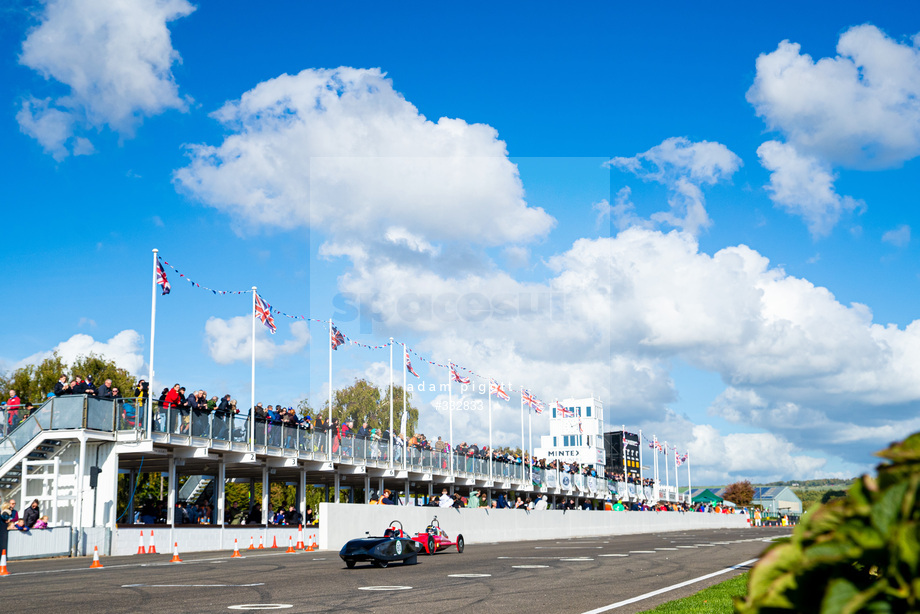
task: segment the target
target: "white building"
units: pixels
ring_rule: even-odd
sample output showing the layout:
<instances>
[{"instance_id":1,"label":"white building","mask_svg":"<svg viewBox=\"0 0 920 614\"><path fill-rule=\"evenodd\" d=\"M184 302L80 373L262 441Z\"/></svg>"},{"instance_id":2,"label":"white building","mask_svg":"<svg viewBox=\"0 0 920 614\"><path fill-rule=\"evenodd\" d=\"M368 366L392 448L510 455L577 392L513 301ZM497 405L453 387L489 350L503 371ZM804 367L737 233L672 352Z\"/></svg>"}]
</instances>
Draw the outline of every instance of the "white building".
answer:
<instances>
[{"instance_id":1,"label":"white building","mask_svg":"<svg viewBox=\"0 0 920 614\"><path fill-rule=\"evenodd\" d=\"M568 398L558 402L566 411L559 410L556 406L550 407L550 434L540 436L540 446L534 450L535 457L593 465L598 471L598 475L602 475L605 462L605 455L603 435L604 431L604 415L602 402L595 398Z\"/></svg>"}]
</instances>

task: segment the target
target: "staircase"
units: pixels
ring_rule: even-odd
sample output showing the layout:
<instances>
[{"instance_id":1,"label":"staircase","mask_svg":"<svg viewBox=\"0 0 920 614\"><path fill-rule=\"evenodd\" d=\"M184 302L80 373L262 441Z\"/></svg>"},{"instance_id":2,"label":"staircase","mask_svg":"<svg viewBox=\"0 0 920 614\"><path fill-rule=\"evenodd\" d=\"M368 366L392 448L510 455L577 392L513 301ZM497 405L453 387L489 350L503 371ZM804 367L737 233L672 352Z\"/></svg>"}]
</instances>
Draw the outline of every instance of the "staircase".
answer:
<instances>
[{"instance_id":1,"label":"staircase","mask_svg":"<svg viewBox=\"0 0 920 614\"><path fill-rule=\"evenodd\" d=\"M198 499L213 480L211 476L195 475L191 475L179 490L178 499L189 503L196 503Z\"/></svg>"},{"instance_id":2,"label":"staircase","mask_svg":"<svg viewBox=\"0 0 920 614\"><path fill-rule=\"evenodd\" d=\"M25 459L29 461L52 460L69 448L73 441L65 441L50 439L46 439L37 444L33 449L26 454ZM7 500L11 497L22 499L21 493L21 477L22 465L20 460L0 477L0 499Z\"/></svg>"}]
</instances>

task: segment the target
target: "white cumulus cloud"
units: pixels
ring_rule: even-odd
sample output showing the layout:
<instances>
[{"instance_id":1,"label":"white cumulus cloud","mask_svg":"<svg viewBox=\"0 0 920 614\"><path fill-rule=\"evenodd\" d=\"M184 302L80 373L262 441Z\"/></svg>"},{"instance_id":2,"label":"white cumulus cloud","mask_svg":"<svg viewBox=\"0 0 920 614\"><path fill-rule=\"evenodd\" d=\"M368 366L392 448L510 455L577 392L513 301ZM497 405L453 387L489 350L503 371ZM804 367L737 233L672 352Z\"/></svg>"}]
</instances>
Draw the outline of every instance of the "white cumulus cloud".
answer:
<instances>
[{"instance_id":1,"label":"white cumulus cloud","mask_svg":"<svg viewBox=\"0 0 920 614\"><path fill-rule=\"evenodd\" d=\"M508 158L507 148L493 127L444 117L432 122L393 88L392 82L378 69L341 68L328 70L311 69L263 82L212 114L231 134L219 145L191 145L191 163L174 174L177 185L199 200L257 226L289 228L292 224L340 233L355 233L376 237L382 228L391 228L391 236L417 250L428 251L432 241L464 240L486 245L525 241L545 235L555 223L542 209L527 206L517 167Z\"/></svg>"},{"instance_id":2,"label":"white cumulus cloud","mask_svg":"<svg viewBox=\"0 0 920 614\"><path fill-rule=\"evenodd\" d=\"M695 234L711 225L705 206L705 200L700 186L713 184L730 178L742 164L741 159L722 144L708 141L692 142L683 137L671 137L645 152L631 157L616 157L607 162L607 166L630 172L645 180L653 181L666 185L670 191L668 202L671 210L656 213L651 216L651 220ZM627 206L629 193L618 193L618 210L607 210L620 225L627 220L639 221L633 216L631 205Z\"/></svg>"},{"instance_id":3,"label":"white cumulus cloud","mask_svg":"<svg viewBox=\"0 0 920 614\"><path fill-rule=\"evenodd\" d=\"M805 222L811 234L816 237L827 236L843 214L861 207L861 203L848 196L839 196L834 187L835 176L826 164L816 157L800 154L793 145L776 141L769 141L762 144L757 150L762 166L771 172L770 182L767 188L774 203L791 214L801 217Z\"/></svg>"},{"instance_id":4,"label":"white cumulus cloud","mask_svg":"<svg viewBox=\"0 0 920 614\"><path fill-rule=\"evenodd\" d=\"M85 155L93 152L93 146L82 133L107 127L123 136L131 136L144 117L156 115L168 109L185 110L188 101L180 96L172 72L172 65L181 59L172 46L167 23L194 12L194 7L186 0L46 0L41 18L41 23L29 33L21 48L20 63L67 88L67 93L53 98L27 97L21 104L17 117L21 130L38 141L46 151L59 160L71 155Z\"/></svg>"},{"instance_id":5,"label":"white cumulus cloud","mask_svg":"<svg viewBox=\"0 0 920 614\"><path fill-rule=\"evenodd\" d=\"M51 350L37 353L16 363L15 368L40 362L57 352L66 365L71 366L79 356L85 357L93 354L115 362L118 367L122 368L135 375L140 375L144 366L143 347L144 339L142 335L134 330L128 329L118 333L107 341L100 341L87 334L77 334L58 344Z\"/></svg>"},{"instance_id":6,"label":"white cumulus cloud","mask_svg":"<svg viewBox=\"0 0 920 614\"><path fill-rule=\"evenodd\" d=\"M250 361L252 352L252 341L251 316L238 316L228 319L213 317L209 318L205 325L205 334L209 355L217 364L229 364L239 361ZM267 328L258 323L256 329L256 361L271 363L278 357L295 354L303 350L310 341L310 334L306 322L296 320L290 324L291 338L279 344L273 341Z\"/></svg>"},{"instance_id":7,"label":"white cumulus cloud","mask_svg":"<svg viewBox=\"0 0 920 614\"><path fill-rule=\"evenodd\" d=\"M817 155L833 164L850 168L881 168L897 165L920 154L920 36L915 36L910 42L898 43L871 24L849 28L839 38L836 57L813 60L811 56L801 53L800 45L787 41L781 42L776 50L757 59L755 80L746 97L771 129L781 131L789 141L808 154Z\"/></svg>"},{"instance_id":8,"label":"white cumulus cloud","mask_svg":"<svg viewBox=\"0 0 920 614\"><path fill-rule=\"evenodd\" d=\"M802 52L799 44L783 40L776 50L757 57L755 80L746 97L770 129L780 133L786 142L769 141L758 150L762 165L773 173L768 188L774 202L792 214L802 216L813 236L827 235L838 221L841 211L855 206L856 200L835 193L833 168L869 170L894 167L920 154L920 34L905 42L896 42L874 26L866 24L850 28L839 37L836 56L817 60Z\"/></svg>"}]
</instances>

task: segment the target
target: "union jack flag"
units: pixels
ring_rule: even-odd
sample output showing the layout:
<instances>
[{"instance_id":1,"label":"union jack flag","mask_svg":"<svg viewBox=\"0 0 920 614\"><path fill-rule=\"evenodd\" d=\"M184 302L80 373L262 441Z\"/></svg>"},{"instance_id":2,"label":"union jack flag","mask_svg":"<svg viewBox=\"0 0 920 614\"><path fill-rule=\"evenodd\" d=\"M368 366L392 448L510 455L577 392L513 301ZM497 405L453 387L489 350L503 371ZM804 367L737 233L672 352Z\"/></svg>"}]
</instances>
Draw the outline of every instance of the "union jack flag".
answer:
<instances>
[{"instance_id":1,"label":"union jack flag","mask_svg":"<svg viewBox=\"0 0 920 614\"><path fill-rule=\"evenodd\" d=\"M171 289L171 285L169 283L165 272L160 261L159 257L157 257L156 268L156 284L162 286L162 295L166 295L170 293Z\"/></svg>"},{"instance_id":2,"label":"union jack flag","mask_svg":"<svg viewBox=\"0 0 920 614\"><path fill-rule=\"evenodd\" d=\"M531 393L525 389L521 389L521 395L524 402L526 404L531 408L535 409L541 404L539 400Z\"/></svg>"},{"instance_id":3,"label":"union jack flag","mask_svg":"<svg viewBox=\"0 0 920 614\"><path fill-rule=\"evenodd\" d=\"M676 450L675 451L676 466L680 466L685 462L687 461L687 454L681 455L678 454Z\"/></svg>"},{"instance_id":4,"label":"union jack flag","mask_svg":"<svg viewBox=\"0 0 920 614\"><path fill-rule=\"evenodd\" d=\"M503 400L508 401L510 398L508 394L504 390L501 384L497 383L494 379L490 379L490 395L494 394Z\"/></svg>"},{"instance_id":5,"label":"union jack flag","mask_svg":"<svg viewBox=\"0 0 920 614\"><path fill-rule=\"evenodd\" d=\"M575 417L575 413L573 409L565 408L561 403L557 402L556 405L557 416L564 418L570 418Z\"/></svg>"},{"instance_id":6,"label":"union jack flag","mask_svg":"<svg viewBox=\"0 0 920 614\"><path fill-rule=\"evenodd\" d=\"M458 382L462 384L470 384L470 378L460 376L454 367L453 363L449 363L449 369L450 375L453 380Z\"/></svg>"},{"instance_id":7,"label":"union jack flag","mask_svg":"<svg viewBox=\"0 0 920 614\"><path fill-rule=\"evenodd\" d=\"M405 359L406 367L409 372L416 377L420 377L416 371L413 368L411 364L408 352L406 352L405 355Z\"/></svg>"},{"instance_id":8,"label":"union jack flag","mask_svg":"<svg viewBox=\"0 0 920 614\"><path fill-rule=\"evenodd\" d=\"M271 312L271 305L262 299L258 294L254 292L255 317L259 319L268 328L273 335L277 330Z\"/></svg>"},{"instance_id":9,"label":"union jack flag","mask_svg":"<svg viewBox=\"0 0 920 614\"><path fill-rule=\"evenodd\" d=\"M332 350L337 350L339 346L345 344L345 338L343 334L332 324L330 332L330 338L331 346Z\"/></svg>"}]
</instances>

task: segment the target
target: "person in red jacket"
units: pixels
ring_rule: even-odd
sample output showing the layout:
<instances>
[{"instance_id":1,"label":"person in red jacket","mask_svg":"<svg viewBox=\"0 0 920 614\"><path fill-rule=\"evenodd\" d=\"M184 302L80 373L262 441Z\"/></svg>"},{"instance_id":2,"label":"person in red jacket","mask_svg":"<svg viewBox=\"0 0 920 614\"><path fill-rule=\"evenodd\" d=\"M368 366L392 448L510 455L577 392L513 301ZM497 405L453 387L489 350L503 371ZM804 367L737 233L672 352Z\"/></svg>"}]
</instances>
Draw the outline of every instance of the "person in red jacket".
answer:
<instances>
[{"instance_id":1,"label":"person in red jacket","mask_svg":"<svg viewBox=\"0 0 920 614\"><path fill-rule=\"evenodd\" d=\"M7 403L7 422L8 432L17 426L19 421L19 411L21 404L21 400L16 394L16 390L9 390L10 397Z\"/></svg>"},{"instance_id":2,"label":"person in red jacket","mask_svg":"<svg viewBox=\"0 0 920 614\"><path fill-rule=\"evenodd\" d=\"M176 383L173 387L167 394L163 404L164 411L166 410L171 431L177 432L176 428L179 423L177 419L178 414L176 408L180 399L180 384Z\"/></svg>"}]
</instances>

